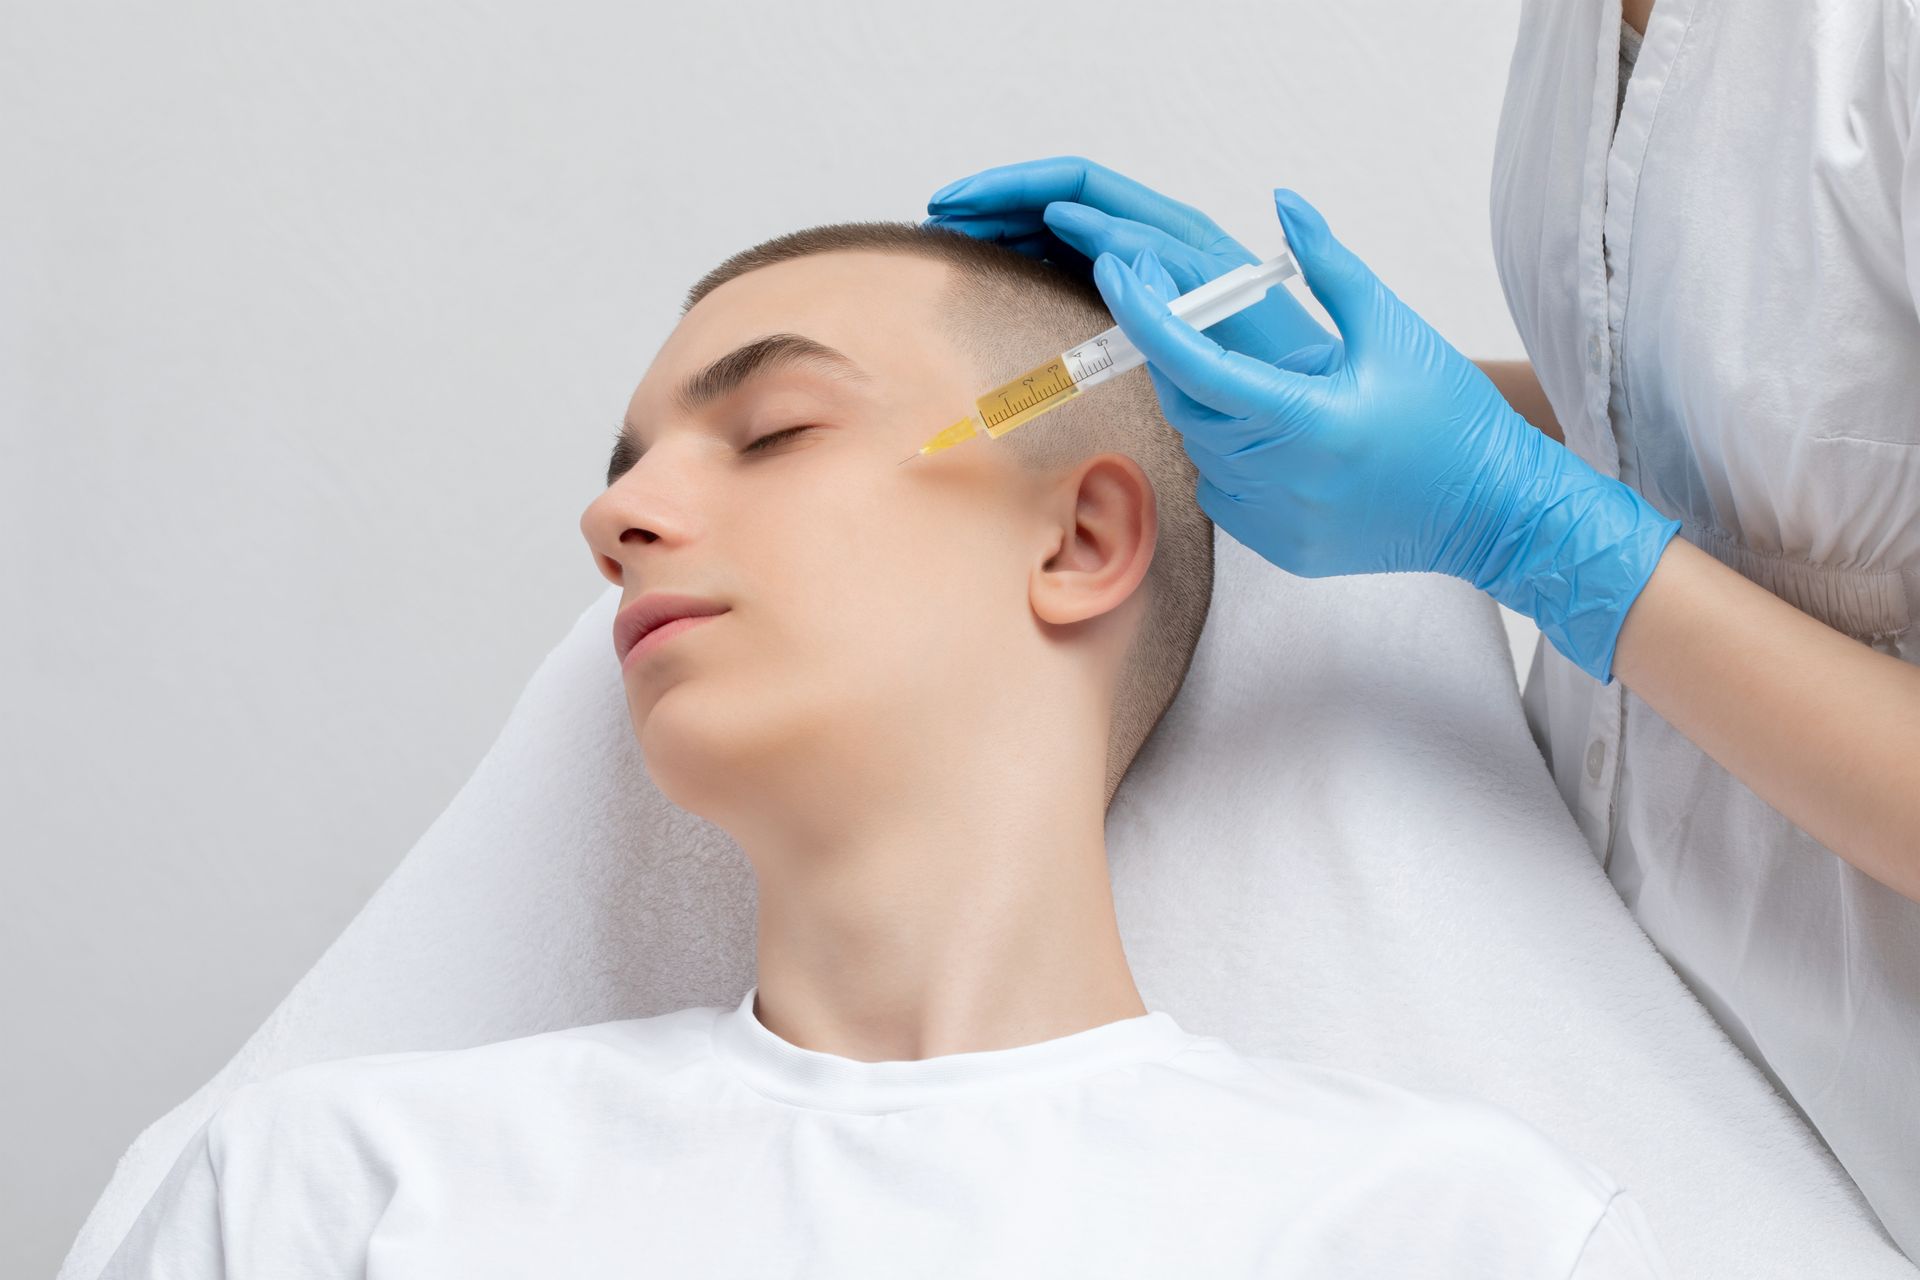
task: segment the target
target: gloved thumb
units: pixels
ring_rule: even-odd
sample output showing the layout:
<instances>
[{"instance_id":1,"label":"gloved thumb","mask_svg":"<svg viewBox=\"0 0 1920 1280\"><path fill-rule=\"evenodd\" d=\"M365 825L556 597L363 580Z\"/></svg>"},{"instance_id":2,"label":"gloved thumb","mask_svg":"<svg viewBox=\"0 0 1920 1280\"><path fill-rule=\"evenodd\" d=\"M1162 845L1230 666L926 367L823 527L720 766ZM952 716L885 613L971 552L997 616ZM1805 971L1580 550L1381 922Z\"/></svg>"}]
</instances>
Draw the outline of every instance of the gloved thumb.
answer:
<instances>
[{"instance_id":1,"label":"gloved thumb","mask_svg":"<svg viewBox=\"0 0 1920 1280\"><path fill-rule=\"evenodd\" d=\"M1347 350L1357 356L1365 347L1372 320L1377 310L1380 286L1372 271L1332 235L1323 217L1295 192L1282 188L1273 192L1277 214L1305 282L1333 319Z\"/></svg>"}]
</instances>

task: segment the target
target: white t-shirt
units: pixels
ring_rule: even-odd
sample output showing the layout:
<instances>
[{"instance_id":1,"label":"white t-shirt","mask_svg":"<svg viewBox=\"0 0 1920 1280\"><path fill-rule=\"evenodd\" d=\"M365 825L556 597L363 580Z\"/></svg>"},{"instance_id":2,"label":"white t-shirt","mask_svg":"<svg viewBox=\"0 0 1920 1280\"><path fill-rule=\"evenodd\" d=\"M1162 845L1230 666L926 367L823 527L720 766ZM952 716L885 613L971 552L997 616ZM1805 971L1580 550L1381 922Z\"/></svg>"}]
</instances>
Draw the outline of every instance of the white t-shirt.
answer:
<instances>
[{"instance_id":1,"label":"white t-shirt","mask_svg":"<svg viewBox=\"0 0 1920 1280\"><path fill-rule=\"evenodd\" d=\"M1638 1206L1607 1176L1506 1111L1462 1097L1418 1093L1338 1070L1243 1056L1220 1039L1187 1033L1160 1010L1032 1045L917 1060L866 1062L796 1047L767 1030L752 1012L757 987L739 1003L555 1031L461 1050L390 1053L307 1065L237 1089L193 1138L104 1271L103 1280L559 1277L991 1276L1532 1277L1589 1280L1667 1275Z\"/></svg>"}]
</instances>

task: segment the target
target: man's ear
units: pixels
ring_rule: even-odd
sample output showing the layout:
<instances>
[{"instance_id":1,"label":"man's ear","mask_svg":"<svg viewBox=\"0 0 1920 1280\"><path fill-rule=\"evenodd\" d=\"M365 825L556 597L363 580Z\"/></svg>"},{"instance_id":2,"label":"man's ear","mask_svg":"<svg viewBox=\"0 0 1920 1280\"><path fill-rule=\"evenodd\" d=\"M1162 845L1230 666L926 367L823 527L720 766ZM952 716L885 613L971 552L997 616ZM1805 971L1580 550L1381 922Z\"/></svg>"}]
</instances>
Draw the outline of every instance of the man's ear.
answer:
<instances>
[{"instance_id":1,"label":"man's ear","mask_svg":"<svg viewBox=\"0 0 1920 1280\"><path fill-rule=\"evenodd\" d=\"M1100 616L1122 606L1133 596L1150 568L1157 540L1157 499L1149 477L1135 460L1123 454L1102 453L1079 464L1048 490L1042 518L1055 521L1046 527L1050 539L1047 557L1031 572L1030 595L1036 615L1049 624L1071 624Z\"/></svg>"}]
</instances>

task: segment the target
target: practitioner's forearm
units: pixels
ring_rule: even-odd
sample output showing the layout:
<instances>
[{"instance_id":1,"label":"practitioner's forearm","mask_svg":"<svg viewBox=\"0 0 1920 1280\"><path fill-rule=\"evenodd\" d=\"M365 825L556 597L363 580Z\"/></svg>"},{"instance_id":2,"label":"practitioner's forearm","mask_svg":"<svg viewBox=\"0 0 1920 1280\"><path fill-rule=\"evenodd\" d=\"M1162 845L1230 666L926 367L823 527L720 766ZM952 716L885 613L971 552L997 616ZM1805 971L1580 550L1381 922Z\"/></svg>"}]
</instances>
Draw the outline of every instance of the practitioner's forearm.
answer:
<instances>
[{"instance_id":1,"label":"practitioner's forearm","mask_svg":"<svg viewBox=\"0 0 1920 1280\"><path fill-rule=\"evenodd\" d=\"M1846 636L1793 607L1682 538L1673 538L1627 615L1617 640L1612 672L1635 694L1773 808L1856 867L1909 898L1920 901L1920 669Z\"/></svg>"},{"instance_id":2,"label":"practitioner's forearm","mask_svg":"<svg viewBox=\"0 0 1920 1280\"><path fill-rule=\"evenodd\" d=\"M1564 443L1562 429L1530 362L1514 361L1476 360L1475 364L1493 383L1510 405L1526 420L1552 439Z\"/></svg>"}]
</instances>

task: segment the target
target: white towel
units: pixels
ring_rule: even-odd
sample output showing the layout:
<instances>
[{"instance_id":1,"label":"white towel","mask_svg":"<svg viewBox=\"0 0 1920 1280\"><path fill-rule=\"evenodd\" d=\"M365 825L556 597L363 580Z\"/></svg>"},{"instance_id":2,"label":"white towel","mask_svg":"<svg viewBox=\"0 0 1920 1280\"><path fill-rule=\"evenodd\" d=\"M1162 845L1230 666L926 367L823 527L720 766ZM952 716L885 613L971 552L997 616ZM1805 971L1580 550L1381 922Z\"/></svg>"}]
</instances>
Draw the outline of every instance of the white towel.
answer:
<instances>
[{"instance_id":1,"label":"white towel","mask_svg":"<svg viewBox=\"0 0 1920 1280\"><path fill-rule=\"evenodd\" d=\"M1469 1092L1506 1106L1614 1175L1638 1198L1678 1276L1914 1276L1825 1147L1718 1029L1641 934L1587 850L1529 739L1495 605L1464 582L1429 574L1299 580L1218 532L1214 608L1184 688L1122 786L1106 824L1119 925L1145 1004L1250 1053L1331 1064L1414 1086ZM325 954L216 1077L141 1133L122 1159L61 1269L58 1280L92 1280L196 1129L237 1086L310 1062L401 1050L460 1048L575 1025L738 1001L754 980L755 888L749 864L724 832L668 803L645 775L609 638L619 590L607 590L542 664L472 778Z\"/></svg>"}]
</instances>

